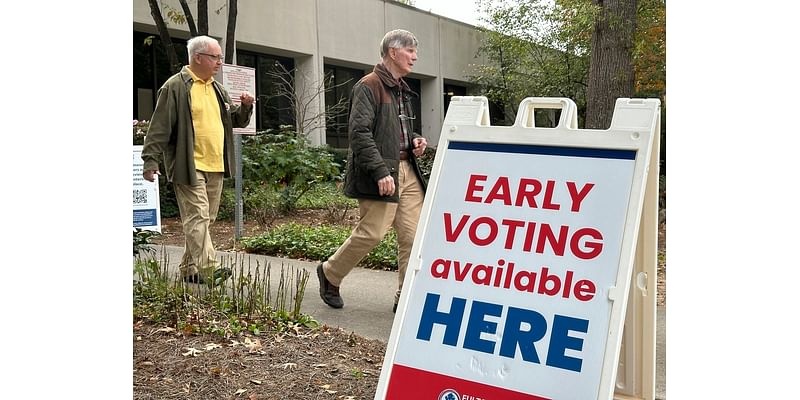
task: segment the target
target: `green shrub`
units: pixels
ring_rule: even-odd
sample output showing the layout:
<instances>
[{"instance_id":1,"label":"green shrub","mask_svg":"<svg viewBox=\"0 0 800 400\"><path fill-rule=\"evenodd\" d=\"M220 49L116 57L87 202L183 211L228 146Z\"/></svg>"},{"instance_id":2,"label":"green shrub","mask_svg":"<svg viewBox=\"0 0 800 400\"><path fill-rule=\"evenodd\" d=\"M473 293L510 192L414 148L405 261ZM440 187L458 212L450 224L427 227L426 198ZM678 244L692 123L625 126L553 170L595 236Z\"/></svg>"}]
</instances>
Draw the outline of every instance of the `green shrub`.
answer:
<instances>
[{"instance_id":1,"label":"green shrub","mask_svg":"<svg viewBox=\"0 0 800 400\"><path fill-rule=\"evenodd\" d=\"M233 178L229 179L225 179L225 182L221 196L220 203L216 220L233 220L235 217L236 204L235 200L235 188L231 187L224 187L229 185L233 186Z\"/></svg>"},{"instance_id":2,"label":"green shrub","mask_svg":"<svg viewBox=\"0 0 800 400\"><path fill-rule=\"evenodd\" d=\"M332 223L341 221L348 210L358 208L358 201L345 196L335 182L324 182L313 186L296 201L295 209L325 209L329 215L325 221ZM281 191L272 186L251 181L243 188L242 199L245 218L257 221L263 225L269 225L278 217L284 214L281 204ZM225 188L222 195L217 220L232 220L235 216L235 188Z\"/></svg>"},{"instance_id":3,"label":"green shrub","mask_svg":"<svg viewBox=\"0 0 800 400\"><path fill-rule=\"evenodd\" d=\"M426 147L426 149L422 156L417 158L417 163L419 166L426 182L430 181L430 176L433 165L435 158L436 150L430 147Z\"/></svg>"},{"instance_id":4,"label":"green shrub","mask_svg":"<svg viewBox=\"0 0 800 400\"><path fill-rule=\"evenodd\" d=\"M332 206L342 208L354 208L359 205L356 199L349 198L344 195L341 188L334 182L326 182L316 185L299 199L296 204L298 209L324 209Z\"/></svg>"},{"instance_id":5,"label":"green shrub","mask_svg":"<svg viewBox=\"0 0 800 400\"><path fill-rule=\"evenodd\" d=\"M280 190L280 208L284 213L294 210L297 202L300 197L318 183L336 180L340 175L340 165L334 162L333 155L323 147L315 147L308 144L305 138L298 135L288 127L284 126L278 131L268 130L243 138L243 179L250 184L266 184Z\"/></svg>"},{"instance_id":6,"label":"green shrub","mask_svg":"<svg viewBox=\"0 0 800 400\"><path fill-rule=\"evenodd\" d=\"M333 157L335 163L339 164L342 171L344 171L346 166L349 149L347 148L336 148L328 146L327 151L331 153Z\"/></svg>"},{"instance_id":7,"label":"green shrub","mask_svg":"<svg viewBox=\"0 0 800 400\"><path fill-rule=\"evenodd\" d=\"M264 225L270 225L273 220L281 214L280 194L279 191L270 186L252 182L243 189L243 202L244 214Z\"/></svg>"},{"instance_id":8,"label":"green shrub","mask_svg":"<svg viewBox=\"0 0 800 400\"><path fill-rule=\"evenodd\" d=\"M164 167L162 162L159 170L163 172L159 180L159 200L161 215L162 217L167 218L178 217L180 213L173 184L167 182L166 174L162 171L165 171Z\"/></svg>"},{"instance_id":9,"label":"green shrub","mask_svg":"<svg viewBox=\"0 0 800 400\"><path fill-rule=\"evenodd\" d=\"M297 204L298 208L305 209L323 209L326 211L323 222L331 224L342 223L350 210L358 208L358 201L354 199L346 197L343 193L338 183L330 182L321 184L317 185L310 191L300 198Z\"/></svg>"},{"instance_id":10,"label":"green shrub","mask_svg":"<svg viewBox=\"0 0 800 400\"><path fill-rule=\"evenodd\" d=\"M330 257L347 238L351 232L351 228L345 226L325 225L311 227L295 223L288 223L276 227L261 235L243 238L240 244L246 252L299 259L324 260ZM397 270L397 261L396 257L397 249L396 234L394 230L390 230L380 243L360 262L359 266L378 269Z\"/></svg>"},{"instance_id":11,"label":"green shrub","mask_svg":"<svg viewBox=\"0 0 800 400\"><path fill-rule=\"evenodd\" d=\"M142 253L149 253L151 254L155 252L155 249L150 246L151 242L149 241L153 238L161 235L158 231L143 230L139 228L135 228L133 231L133 255L136 256Z\"/></svg>"}]
</instances>

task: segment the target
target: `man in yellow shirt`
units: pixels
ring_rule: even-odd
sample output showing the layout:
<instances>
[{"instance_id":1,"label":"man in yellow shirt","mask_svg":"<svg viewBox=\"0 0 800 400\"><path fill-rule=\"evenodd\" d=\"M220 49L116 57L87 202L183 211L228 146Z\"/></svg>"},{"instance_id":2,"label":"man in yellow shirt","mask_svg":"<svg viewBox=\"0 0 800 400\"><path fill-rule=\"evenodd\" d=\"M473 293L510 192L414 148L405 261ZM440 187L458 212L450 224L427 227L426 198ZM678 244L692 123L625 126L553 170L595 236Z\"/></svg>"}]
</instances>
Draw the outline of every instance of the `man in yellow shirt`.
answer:
<instances>
[{"instance_id":1,"label":"man in yellow shirt","mask_svg":"<svg viewBox=\"0 0 800 400\"><path fill-rule=\"evenodd\" d=\"M215 270L217 266L216 254L209 232L209 227L216 219L221 197L224 177L230 177L236 169L233 151L233 127L247 127L252 114L255 98L245 91L239 98L241 104L234 104L224 87L212 78L222 66L223 56L218 41L208 36L197 36L187 42L189 65L168 79L159 90L156 104L142 152L144 180L154 181L156 175L160 175L159 162L164 162L168 179L174 186L185 237L185 249L180 268L183 280L192 283L203 283L227 279L230 274L230 269Z\"/></svg>"}]
</instances>

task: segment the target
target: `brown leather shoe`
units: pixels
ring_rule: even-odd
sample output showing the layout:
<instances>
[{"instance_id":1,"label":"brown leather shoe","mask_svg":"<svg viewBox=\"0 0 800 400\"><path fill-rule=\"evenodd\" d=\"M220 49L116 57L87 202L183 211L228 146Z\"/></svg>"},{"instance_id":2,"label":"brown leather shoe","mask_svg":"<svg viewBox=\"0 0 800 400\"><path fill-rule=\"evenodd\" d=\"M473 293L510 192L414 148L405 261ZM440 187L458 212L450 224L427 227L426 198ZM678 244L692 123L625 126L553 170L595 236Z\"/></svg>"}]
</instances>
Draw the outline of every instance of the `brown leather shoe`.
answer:
<instances>
[{"instance_id":1,"label":"brown leather shoe","mask_svg":"<svg viewBox=\"0 0 800 400\"><path fill-rule=\"evenodd\" d=\"M339 287L335 286L328 281L324 274L322 262L317 266L317 273L320 284L320 295L323 301L332 308L342 308L344 304L339 292Z\"/></svg>"}]
</instances>

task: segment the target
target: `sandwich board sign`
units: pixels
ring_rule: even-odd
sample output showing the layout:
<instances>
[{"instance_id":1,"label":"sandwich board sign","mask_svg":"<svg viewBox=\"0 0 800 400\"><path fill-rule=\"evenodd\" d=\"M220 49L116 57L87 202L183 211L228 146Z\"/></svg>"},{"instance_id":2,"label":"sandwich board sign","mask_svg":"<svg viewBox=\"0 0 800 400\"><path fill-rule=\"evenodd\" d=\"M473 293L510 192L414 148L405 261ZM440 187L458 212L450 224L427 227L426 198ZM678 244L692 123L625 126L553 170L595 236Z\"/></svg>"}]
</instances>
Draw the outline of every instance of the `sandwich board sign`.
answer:
<instances>
[{"instance_id":1,"label":"sandwich board sign","mask_svg":"<svg viewBox=\"0 0 800 400\"><path fill-rule=\"evenodd\" d=\"M392 329L375 399L497 400L588 399L610 399L627 378L620 381L617 372L629 293L638 290L654 297L646 281L656 277L633 273L648 174L660 119L660 102L655 99L617 99L611 127L607 130L578 130L576 106L571 100L560 98L527 98L521 103L514 126L490 126L486 97L453 97L444 122L398 310ZM554 128L535 127L535 111L542 109L561 109L559 124ZM632 277L641 281L632 290Z\"/></svg>"}]
</instances>

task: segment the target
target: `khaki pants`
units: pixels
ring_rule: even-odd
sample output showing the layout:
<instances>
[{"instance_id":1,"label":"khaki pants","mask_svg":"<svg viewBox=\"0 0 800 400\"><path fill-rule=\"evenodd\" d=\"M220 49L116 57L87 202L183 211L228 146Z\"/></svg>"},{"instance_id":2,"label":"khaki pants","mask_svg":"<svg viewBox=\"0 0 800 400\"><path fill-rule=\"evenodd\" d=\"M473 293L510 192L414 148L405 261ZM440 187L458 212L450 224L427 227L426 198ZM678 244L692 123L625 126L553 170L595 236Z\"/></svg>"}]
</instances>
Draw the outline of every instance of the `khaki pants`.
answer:
<instances>
[{"instance_id":1,"label":"khaki pants","mask_svg":"<svg viewBox=\"0 0 800 400\"><path fill-rule=\"evenodd\" d=\"M185 249L180 266L181 275L183 276L199 273L205 277L210 277L216 265L216 254L211 238L209 228L217 217L223 185L223 172L206 172L197 170L196 175L198 181L196 185L189 185L175 184L174 186L185 238Z\"/></svg>"},{"instance_id":2,"label":"khaki pants","mask_svg":"<svg viewBox=\"0 0 800 400\"><path fill-rule=\"evenodd\" d=\"M418 180L411 164L407 161L401 161L399 167L399 203L395 203L373 200L359 199L359 207L360 219L350 236L328 260L323 263L323 270L327 279L335 286L340 286L343 279L381 240L387 232L390 226L394 227L397 233L398 251L398 288L395 294L395 303L398 302L406 272L424 198L422 187Z\"/></svg>"}]
</instances>

